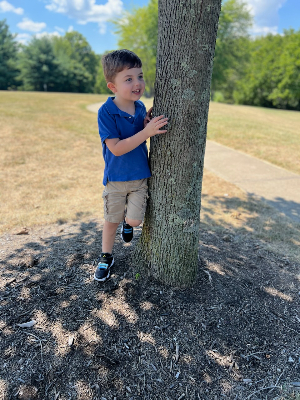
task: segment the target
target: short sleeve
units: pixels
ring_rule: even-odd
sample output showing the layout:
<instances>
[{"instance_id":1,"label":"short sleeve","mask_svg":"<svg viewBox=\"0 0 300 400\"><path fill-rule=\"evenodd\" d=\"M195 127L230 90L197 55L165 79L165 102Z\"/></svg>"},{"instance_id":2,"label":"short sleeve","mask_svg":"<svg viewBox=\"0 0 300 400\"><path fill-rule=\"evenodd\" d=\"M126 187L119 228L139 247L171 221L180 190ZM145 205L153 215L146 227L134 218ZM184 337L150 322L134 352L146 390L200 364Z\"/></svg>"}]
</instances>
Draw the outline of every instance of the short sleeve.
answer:
<instances>
[{"instance_id":1,"label":"short sleeve","mask_svg":"<svg viewBox=\"0 0 300 400\"><path fill-rule=\"evenodd\" d=\"M116 122L113 114L109 114L104 105L99 109L98 114L98 123L99 133L101 138L101 142L104 143L104 141L108 138L112 139L115 138L120 138L120 136L118 132Z\"/></svg>"},{"instance_id":2,"label":"short sleeve","mask_svg":"<svg viewBox=\"0 0 300 400\"><path fill-rule=\"evenodd\" d=\"M143 102L139 100L138 102L142 107L142 112L143 118L145 118L147 113L146 107L145 106Z\"/></svg>"}]
</instances>

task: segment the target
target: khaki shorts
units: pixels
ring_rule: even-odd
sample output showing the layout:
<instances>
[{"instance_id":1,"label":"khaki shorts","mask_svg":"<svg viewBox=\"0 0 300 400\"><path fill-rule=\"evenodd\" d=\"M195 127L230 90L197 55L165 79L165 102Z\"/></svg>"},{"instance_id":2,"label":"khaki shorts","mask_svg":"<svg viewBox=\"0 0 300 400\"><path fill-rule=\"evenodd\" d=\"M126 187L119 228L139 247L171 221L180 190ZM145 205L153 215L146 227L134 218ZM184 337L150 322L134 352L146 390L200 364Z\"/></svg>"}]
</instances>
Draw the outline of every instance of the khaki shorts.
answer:
<instances>
[{"instance_id":1,"label":"khaki shorts","mask_svg":"<svg viewBox=\"0 0 300 400\"><path fill-rule=\"evenodd\" d=\"M126 215L129 219L138 220L143 220L146 208L148 196L148 192L147 179L140 179L142 180L137 180L122 182L121 181L115 182L108 182L104 189L102 197L104 201L104 219L113 223L119 223L124 220L125 212L126 209Z\"/></svg>"}]
</instances>

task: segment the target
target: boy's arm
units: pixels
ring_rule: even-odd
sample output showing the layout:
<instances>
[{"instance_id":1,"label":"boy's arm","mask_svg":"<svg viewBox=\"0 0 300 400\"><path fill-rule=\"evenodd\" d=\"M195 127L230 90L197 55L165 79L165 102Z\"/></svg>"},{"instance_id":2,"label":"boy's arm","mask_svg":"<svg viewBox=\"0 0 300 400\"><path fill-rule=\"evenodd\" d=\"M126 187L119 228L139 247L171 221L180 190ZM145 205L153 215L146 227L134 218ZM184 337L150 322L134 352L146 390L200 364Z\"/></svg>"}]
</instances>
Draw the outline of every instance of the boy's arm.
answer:
<instances>
[{"instance_id":1,"label":"boy's arm","mask_svg":"<svg viewBox=\"0 0 300 400\"><path fill-rule=\"evenodd\" d=\"M116 156L120 156L125 154L131 151L136 148L150 137L167 132L167 130L160 130L163 126L167 124L168 119L161 115L161 116L153 118L147 125L143 130L128 138L121 140L117 138L110 139L106 139L105 142L109 150Z\"/></svg>"}]
</instances>

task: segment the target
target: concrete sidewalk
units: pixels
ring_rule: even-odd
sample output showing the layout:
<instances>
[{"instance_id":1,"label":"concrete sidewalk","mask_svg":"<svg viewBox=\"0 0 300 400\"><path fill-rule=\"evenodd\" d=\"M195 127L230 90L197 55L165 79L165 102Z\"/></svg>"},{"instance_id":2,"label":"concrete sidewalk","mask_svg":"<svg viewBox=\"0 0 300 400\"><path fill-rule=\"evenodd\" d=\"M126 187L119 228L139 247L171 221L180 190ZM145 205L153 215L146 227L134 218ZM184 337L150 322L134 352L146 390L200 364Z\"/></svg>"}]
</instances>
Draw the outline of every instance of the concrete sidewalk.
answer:
<instances>
[{"instance_id":1,"label":"concrete sidewalk","mask_svg":"<svg viewBox=\"0 0 300 400\"><path fill-rule=\"evenodd\" d=\"M300 223L300 176L269 163L219 144L208 140L206 145L206 149L204 167L223 179L229 181L248 193L256 196L297 222ZM88 105L87 109L92 112L97 113L98 110L102 103Z\"/></svg>"}]
</instances>

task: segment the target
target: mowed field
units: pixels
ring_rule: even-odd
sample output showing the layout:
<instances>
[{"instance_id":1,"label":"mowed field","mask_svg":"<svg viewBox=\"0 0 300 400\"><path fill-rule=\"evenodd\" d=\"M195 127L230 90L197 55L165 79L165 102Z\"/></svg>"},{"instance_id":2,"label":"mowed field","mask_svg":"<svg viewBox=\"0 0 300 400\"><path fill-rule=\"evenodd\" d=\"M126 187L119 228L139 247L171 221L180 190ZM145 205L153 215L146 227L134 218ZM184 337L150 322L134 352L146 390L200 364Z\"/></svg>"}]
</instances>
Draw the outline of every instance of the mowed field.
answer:
<instances>
[{"instance_id":1,"label":"mowed field","mask_svg":"<svg viewBox=\"0 0 300 400\"><path fill-rule=\"evenodd\" d=\"M24 227L54 223L69 222L80 219L103 218L102 189L102 179L104 164L102 158L102 150L98 132L96 115L86 110L88 104L103 102L107 99L107 95L67 94L55 93L12 92L0 91L0 138L1 142L0 159L0 204L0 232L12 231L17 233ZM208 138L255 156L300 174L300 113L241 106L233 106L211 102L208 129ZM296 255L299 242L299 225L293 223L266 205L251 198L235 186L218 178L205 170L203 185L201 218L203 228L220 230L232 234L252 234L278 250ZM147 108L151 106L151 99L144 99Z\"/></svg>"},{"instance_id":2,"label":"mowed field","mask_svg":"<svg viewBox=\"0 0 300 400\"><path fill-rule=\"evenodd\" d=\"M89 215L101 216L101 192L103 164L101 145L97 131L97 117L86 110L86 105L106 99L105 97L90 95L47 93L34 93L0 92L0 131L1 149L0 153L1 173L1 232L11 228L66 221Z\"/></svg>"}]
</instances>

